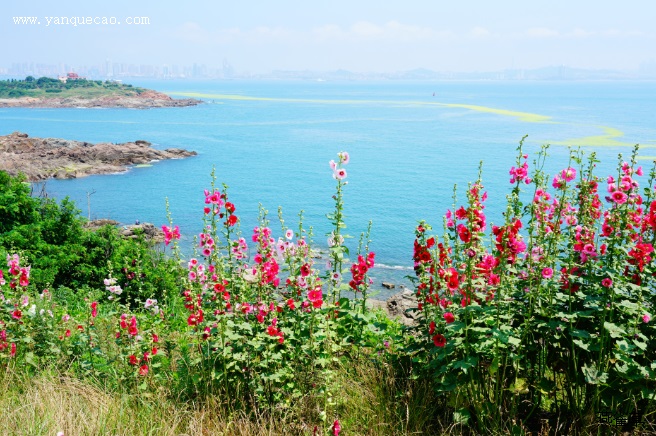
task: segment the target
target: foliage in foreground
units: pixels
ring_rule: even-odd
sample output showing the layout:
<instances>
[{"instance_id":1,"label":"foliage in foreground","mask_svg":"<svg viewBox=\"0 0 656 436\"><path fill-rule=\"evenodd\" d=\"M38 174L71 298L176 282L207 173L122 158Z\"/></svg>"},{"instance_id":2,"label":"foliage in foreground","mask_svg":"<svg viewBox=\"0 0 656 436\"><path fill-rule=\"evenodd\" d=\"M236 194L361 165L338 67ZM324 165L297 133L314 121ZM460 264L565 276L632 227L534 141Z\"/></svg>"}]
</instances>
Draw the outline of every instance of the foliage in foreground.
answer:
<instances>
[{"instance_id":1,"label":"foliage in foreground","mask_svg":"<svg viewBox=\"0 0 656 436\"><path fill-rule=\"evenodd\" d=\"M73 386L84 378L86 389L99 389L113 401L128 398L117 410L148 411L155 400L189 413L212 413L228 428L238 421L245 434L258 434L244 420L260 423L271 433L355 434L462 433L590 432L634 429L636 421L653 422L655 375L652 311L655 302L653 258L656 224L653 171L641 192L635 161L621 163L616 176L601 180L593 174L594 154L586 163L574 152L570 165L550 180L543 170L545 151L536 158L532 174L520 144L518 161L510 171L512 187L504 222L486 235L485 194L480 178L467 189L467 203L445 215L445 231L440 240L423 221L417 228L414 254L419 322L408 330L368 309L369 271L375 264L375 254L369 250L368 231L362 235L354 264L348 261L342 197L349 155L343 152L331 166L336 183L335 209L328 217L334 228L328 236L330 262L322 272L311 255L312 235L303 226L302 214L296 229L289 229L280 215L280 237L275 237L264 210L248 241L239 231L237 214L225 187L205 190L204 229L196 238L196 255L180 266L179 229L170 222L163 227L173 260L164 261L138 243L112 240L125 256L98 260L104 274L79 286L52 286L50 292L32 280L47 263L29 269L20 255L8 254L4 278L0 278L3 306L0 316L0 364L6 366L5 384L12 386L16 377L34 381L36 388L23 381L27 392L58 382L33 375L49 370ZM0 193L0 213L7 213L0 241L16 241L15 228L30 225L38 246L51 244L35 211L51 208L50 221L67 215L69 233L77 234L80 224L74 208L30 198L21 182L7 177ZM158 433L189 431L190 422L181 422ZM60 247L75 246L82 238L68 235ZM12 208L12 197L24 206ZM79 264L92 263L81 254ZM609 192L602 199L600 184Z\"/></svg>"}]
</instances>

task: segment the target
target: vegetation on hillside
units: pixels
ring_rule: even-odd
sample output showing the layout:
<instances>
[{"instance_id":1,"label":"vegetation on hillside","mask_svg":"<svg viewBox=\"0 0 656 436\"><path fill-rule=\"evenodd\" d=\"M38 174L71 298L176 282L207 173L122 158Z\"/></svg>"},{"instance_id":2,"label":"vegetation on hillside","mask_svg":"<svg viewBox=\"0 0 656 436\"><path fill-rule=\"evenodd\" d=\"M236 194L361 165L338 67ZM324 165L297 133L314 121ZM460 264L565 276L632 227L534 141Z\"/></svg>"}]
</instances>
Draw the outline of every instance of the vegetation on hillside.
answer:
<instances>
[{"instance_id":1,"label":"vegetation on hillside","mask_svg":"<svg viewBox=\"0 0 656 436\"><path fill-rule=\"evenodd\" d=\"M55 97L62 98L71 97L90 98L104 96L135 96L145 91L145 89L126 84L111 81L89 80L84 78L62 81L54 78L42 77L37 79L29 75L25 80L12 79L0 81L0 98L8 98L31 97L44 98Z\"/></svg>"}]
</instances>

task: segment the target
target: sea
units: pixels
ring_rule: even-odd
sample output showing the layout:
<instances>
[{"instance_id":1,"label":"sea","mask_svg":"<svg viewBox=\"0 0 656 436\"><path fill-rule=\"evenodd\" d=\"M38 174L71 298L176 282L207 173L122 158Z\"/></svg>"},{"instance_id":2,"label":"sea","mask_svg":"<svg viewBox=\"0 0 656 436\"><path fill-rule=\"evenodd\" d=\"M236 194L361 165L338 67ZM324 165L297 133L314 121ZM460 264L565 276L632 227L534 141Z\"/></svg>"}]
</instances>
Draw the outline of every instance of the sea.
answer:
<instances>
[{"instance_id":1,"label":"sea","mask_svg":"<svg viewBox=\"0 0 656 436\"><path fill-rule=\"evenodd\" d=\"M45 189L50 197L73 199L84 217L115 219L122 223L151 222L158 226L167 223L166 200L174 224L182 231L181 246L186 256L193 256L193 236L201 231L205 189L210 187L214 170L217 186L226 183L230 200L235 204L242 234L249 240L261 209L265 210L275 237L283 236L277 212L281 208L286 227L298 228L300 212L318 250L326 250L330 224L325 215L333 211L336 184L328 163L344 150L350 154L343 196L347 239L354 261L360 237L372 221L369 249L376 253L376 267L371 271L377 296L382 299L410 284L414 230L420 220L426 220L440 236L445 212L465 202L467 186L481 175L487 198L488 225L502 223L510 186L509 168L516 163L518 145L522 137L530 168L542 145L549 144L546 171L550 174L568 166L572 148L596 154L598 176L615 175L618 159L628 160L635 144L640 144L639 164L650 169L656 156L656 83L620 81L596 82L457 82L380 81L369 82L226 80L204 81L177 80L151 81L134 79L128 83L165 92L177 98L190 97L202 99L205 103L193 107L138 110L124 109L58 109L0 108L0 135L20 131L36 137L64 138L92 142L123 142L147 139L156 148L183 148L196 151L199 155L186 159L155 162L151 166L130 168L126 173L45 182ZM324 254L316 266L322 270L327 260ZM396 286L390 290L382 287L383 281Z\"/></svg>"}]
</instances>

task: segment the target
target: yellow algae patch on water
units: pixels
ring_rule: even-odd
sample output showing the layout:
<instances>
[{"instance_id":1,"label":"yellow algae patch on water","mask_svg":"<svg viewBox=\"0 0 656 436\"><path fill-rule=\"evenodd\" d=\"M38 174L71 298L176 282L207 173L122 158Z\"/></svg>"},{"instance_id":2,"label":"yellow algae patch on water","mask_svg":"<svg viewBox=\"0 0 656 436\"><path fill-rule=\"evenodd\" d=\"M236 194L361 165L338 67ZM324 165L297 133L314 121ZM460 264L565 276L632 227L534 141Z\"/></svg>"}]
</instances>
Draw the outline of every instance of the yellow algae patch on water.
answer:
<instances>
[{"instance_id":1,"label":"yellow algae patch on water","mask_svg":"<svg viewBox=\"0 0 656 436\"><path fill-rule=\"evenodd\" d=\"M267 101L299 103L340 104L368 104L407 105L425 105L468 109L474 111L494 114L497 115L514 117L523 122L541 123L552 122L550 116L524 112L501 109L477 105L438 102L430 101L406 101L384 100L341 100L319 99L305 99L283 98L259 97L228 94L216 94L189 92L171 92L168 94L196 98L245 101Z\"/></svg>"},{"instance_id":2,"label":"yellow algae patch on water","mask_svg":"<svg viewBox=\"0 0 656 436\"><path fill-rule=\"evenodd\" d=\"M494 108L484 106L464 104L454 104L451 103L447 104L441 104L447 107L468 109L479 112L490 113L498 115L514 117L524 122L539 123L551 122L551 118L552 117L538 114Z\"/></svg>"},{"instance_id":3,"label":"yellow algae patch on water","mask_svg":"<svg viewBox=\"0 0 656 436\"><path fill-rule=\"evenodd\" d=\"M581 146L582 147L590 146L595 147L622 147L633 146L636 144L617 140L616 138L620 138L624 136L624 134L621 130L607 126L595 126L603 130L604 134L599 135L595 135L578 138L569 139L564 141L554 141L550 144L572 146L577 147Z\"/></svg>"}]
</instances>

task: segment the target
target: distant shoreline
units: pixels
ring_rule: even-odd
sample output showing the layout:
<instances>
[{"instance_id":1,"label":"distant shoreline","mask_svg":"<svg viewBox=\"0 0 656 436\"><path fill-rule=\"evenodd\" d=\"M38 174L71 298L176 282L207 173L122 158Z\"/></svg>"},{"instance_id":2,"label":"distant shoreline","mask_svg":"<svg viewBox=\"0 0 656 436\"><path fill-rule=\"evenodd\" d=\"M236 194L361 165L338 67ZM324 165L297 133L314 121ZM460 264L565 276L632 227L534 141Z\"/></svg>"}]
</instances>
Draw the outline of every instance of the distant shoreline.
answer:
<instances>
[{"instance_id":1,"label":"distant shoreline","mask_svg":"<svg viewBox=\"0 0 656 436\"><path fill-rule=\"evenodd\" d=\"M71 97L59 98L61 97L30 97L4 98L0 99L0 108L118 108L141 109L172 107L182 107L195 106L203 101L189 98L187 99L174 99L164 94L154 91L149 91L139 96L105 96L89 98Z\"/></svg>"},{"instance_id":2,"label":"distant shoreline","mask_svg":"<svg viewBox=\"0 0 656 436\"><path fill-rule=\"evenodd\" d=\"M0 81L0 108L20 107L25 108L123 108L142 109L166 107L177 107L194 106L200 104L201 100L189 98L181 99L175 99L161 92L112 81L97 81L81 78L70 72L68 77L62 77L58 79L43 77L36 79L30 76L23 80L6 80Z\"/></svg>"}]
</instances>

